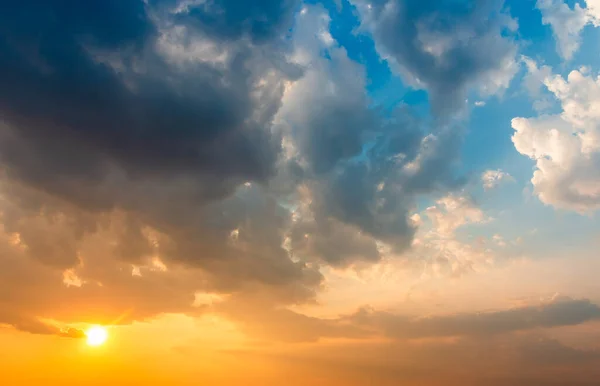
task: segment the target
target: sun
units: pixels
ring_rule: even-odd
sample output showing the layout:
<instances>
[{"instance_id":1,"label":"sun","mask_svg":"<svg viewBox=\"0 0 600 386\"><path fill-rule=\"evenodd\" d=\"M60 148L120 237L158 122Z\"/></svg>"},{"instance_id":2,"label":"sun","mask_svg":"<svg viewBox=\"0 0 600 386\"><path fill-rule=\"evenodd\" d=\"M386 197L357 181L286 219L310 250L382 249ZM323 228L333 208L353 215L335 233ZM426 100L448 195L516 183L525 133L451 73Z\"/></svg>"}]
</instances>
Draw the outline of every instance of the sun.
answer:
<instances>
[{"instance_id":1,"label":"sun","mask_svg":"<svg viewBox=\"0 0 600 386\"><path fill-rule=\"evenodd\" d=\"M86 331L87 341L88 346L99 346L105 343L108 337L108 332L104 327L98 326L94 326Z\"/></svg>"}]
</instances>

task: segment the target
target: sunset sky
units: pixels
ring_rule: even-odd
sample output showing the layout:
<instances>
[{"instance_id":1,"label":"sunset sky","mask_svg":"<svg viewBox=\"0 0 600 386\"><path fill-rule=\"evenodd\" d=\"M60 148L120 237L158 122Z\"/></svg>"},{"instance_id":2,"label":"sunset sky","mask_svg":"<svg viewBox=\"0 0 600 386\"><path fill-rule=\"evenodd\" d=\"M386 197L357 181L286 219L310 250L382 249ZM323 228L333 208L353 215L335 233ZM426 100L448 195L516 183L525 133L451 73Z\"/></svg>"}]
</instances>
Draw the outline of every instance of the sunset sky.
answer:
<instances>
[{"instance_id":1,"label":"sunset sky","mask_svg":"<svg viewBox=\"0 0 600 386\"><path fill-rule=\"evenodd\" d=\"M600 0L0 0L0 384L8 386L152 385L337 386L598 386L600 377Z\"/></svg>"}]
</instances>

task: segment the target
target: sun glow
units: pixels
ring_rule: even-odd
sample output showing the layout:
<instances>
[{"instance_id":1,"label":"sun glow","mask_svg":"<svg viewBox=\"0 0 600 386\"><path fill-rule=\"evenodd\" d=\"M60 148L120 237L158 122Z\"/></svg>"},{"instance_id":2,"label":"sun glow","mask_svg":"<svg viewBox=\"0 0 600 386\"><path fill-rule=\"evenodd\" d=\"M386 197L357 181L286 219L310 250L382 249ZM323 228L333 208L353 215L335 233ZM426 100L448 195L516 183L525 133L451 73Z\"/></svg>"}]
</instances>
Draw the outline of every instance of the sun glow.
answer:
<instances>
[{"instance_id":1,"label":"sun glow","mask_svg":"<svg viewBox=\"0 0 600 386\"><path fill-rule=\"evenodd\" d=\"M86 331L87 340L87 344L91 346L99 346L105 343L108 337L108 333L106 329L100 326L94 326Z\"/></svg>"}]
</instances>

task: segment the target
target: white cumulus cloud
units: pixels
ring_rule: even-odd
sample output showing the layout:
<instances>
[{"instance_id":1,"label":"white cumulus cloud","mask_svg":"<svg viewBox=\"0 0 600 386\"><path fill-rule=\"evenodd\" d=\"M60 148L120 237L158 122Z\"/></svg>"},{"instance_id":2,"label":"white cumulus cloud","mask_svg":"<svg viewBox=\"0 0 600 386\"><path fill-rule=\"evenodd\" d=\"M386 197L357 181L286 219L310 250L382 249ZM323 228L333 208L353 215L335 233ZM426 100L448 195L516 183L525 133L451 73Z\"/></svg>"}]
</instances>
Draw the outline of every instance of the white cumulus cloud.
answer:
<instances>
[{"instance_id":1,"label":"white cumulus cloud","mask_svg":"<svg viewBox=\"0 0 600 386\"><path fill-rule=\"evenodd\" d=\"M586 212L600 208L600 78L587 74L586 69L572 71L567 78L549 73L543 79L543 83L561 104L563 112L552 115L543 115L533 118L513 118L512 123L515 133L512 138L516 150L536 161L536 168L532 180L534 192L542 202L560 208Z\"/></svg>"}]
</instances>

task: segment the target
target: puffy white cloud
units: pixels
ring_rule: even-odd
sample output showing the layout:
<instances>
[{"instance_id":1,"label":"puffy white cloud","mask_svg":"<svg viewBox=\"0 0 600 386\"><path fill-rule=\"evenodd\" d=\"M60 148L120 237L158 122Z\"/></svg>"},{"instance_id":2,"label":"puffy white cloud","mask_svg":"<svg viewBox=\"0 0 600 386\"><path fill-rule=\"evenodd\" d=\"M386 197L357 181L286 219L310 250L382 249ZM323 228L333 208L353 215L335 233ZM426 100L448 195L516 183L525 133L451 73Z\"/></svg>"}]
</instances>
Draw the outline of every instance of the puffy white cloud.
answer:
<instances>
[{"instance_id":1,"label":"puffy white cloud","mask_svg":"<svg viewBox=\"0 0 600 386\"><path fill-rule=\"evenodd\" d=\"M584 8L579 4L575 4L572 8L562 0L538 0L536 5L542 14L542 23L550 25L555 36L558 51L562 57L568 60L572 58L575 52L579 49L581 42L580 34L586 25L600 26L600 1L596 0L587 0Z\"/></svg>"},{"instance_id":2,"label":"puffy white cloud","mask_svg":"<svg viewBox=\"0 0 600 386\"><path fill-rule=\"evenodd\" d=\"M484 189L487 190L493 189L497 187L502 183L514 181L514 178L508 173L498 169L499 170L487 170L482 173L481 178L483 185Z\"/></svg>"},{"instance_id":3,"label":"puffy white cloud","mask_svg":"<svg viewBox=\"0 0 600 386\"><path fill-rule=\"evenodd\" d=\"M532 180L535 192L544 203L558 207L584 212L600 208L600 78L586 74L586 68L579 71L572 71L565 80L562 76L548 74L543 77L543 84L558 100L562 107L562 113L531 118L520 117L512 119L512 126L516 131L512 138L515 147L520 153L529 157L535 161L536 167Z\"/></svg>"}]
</instances>

